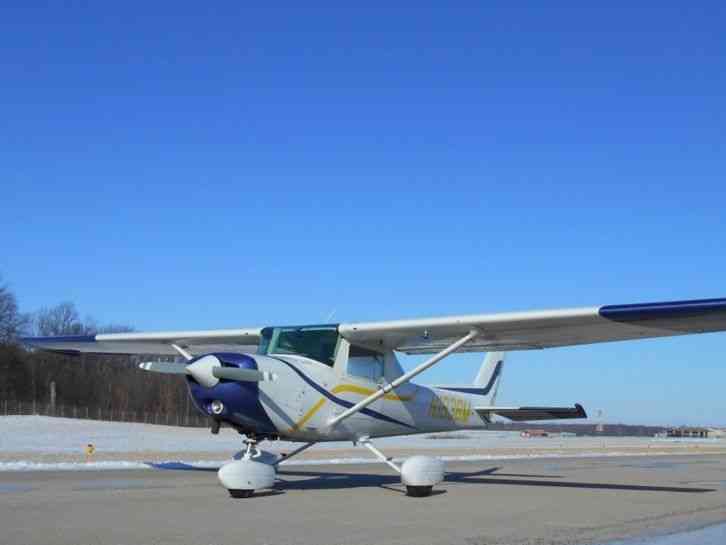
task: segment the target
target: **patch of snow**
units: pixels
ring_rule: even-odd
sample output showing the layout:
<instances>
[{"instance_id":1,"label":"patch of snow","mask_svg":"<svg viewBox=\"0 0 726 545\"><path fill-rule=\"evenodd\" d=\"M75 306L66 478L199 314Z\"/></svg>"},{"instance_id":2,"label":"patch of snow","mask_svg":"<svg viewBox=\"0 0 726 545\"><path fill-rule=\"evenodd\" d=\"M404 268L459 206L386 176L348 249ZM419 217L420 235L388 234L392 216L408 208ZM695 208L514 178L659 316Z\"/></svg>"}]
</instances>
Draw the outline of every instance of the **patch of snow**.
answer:
<instances>
[{"instance_id":1,"label":"patch of snow","mask_svg":"<svg viewBox=\"0 0 726 545\"><path fill-rule=\"evenodd\" d=\"M0 416L0 452L28 452L40 454L57 453L80 453L88 443L94 443L97 452L216 452L232 454L242 448L242 437L235 431L229 428L222 428L217 436L213 435L205 428L177 427L138 423L114 422L39 416ZM503 438L519 439L519 434L507 432L484 432L466 432L468 439L446 440L428 440L426 435L377 439L377 443L384 446L425 447L432 448L453 447L501 446L496 443ZM292 449L297 443L277 441L264 445L275 450ZM322 442L315 448L342 448L351 446L351 442Z\"/></svg>"},{"instance_id":2,"label":"patch of snow","mask_svg":"<svg viewBox=\"0 0 726 545\"><path fill-rule=\"evenodd\" d=\"M221 462L208 460L184 461L192 458L230 458L242 448L242 437L233 430L224 427L218 435L211 435L208 429L164 426L139 423L112 422L37 416L0 416L0 455L7 454L0 464L0 471L95 470L164 468L173 469L218 468ZM629 437L523 438L516 432L477 431L473 432L457 432L457 440L432 439L430 435L406 436L376 439L376 444L382 449L395 448L435 450L445 461L470 461L504 459L619 456L634 455L628 449L646 449L648 455L677 454L665 451L669 441ZM319 459L294 459L281 465L344 464L375 463L370 457L338 457L327 460L322 453ZM98 454L113 454L121 460L92 461L87 463L62 461L70 455L81 456L87 443L93 443ZM295 448L299 443L276 441L262 444L264 450L279 452ZM352 442L329 442L316 445L314 450L350 449ZM170 461L162 463L143 462L144 458L158 460L159 454ZM700 442L712 446L716 441L708 439L703 441L688 440L688 443ZM507 449L509 453L485 452L489 449ZM53 461L53 455L58 455L59 461ZM597 451L606 447L610 452ZM470 452L479 449L484 452Z\"/></svg>"}]
</instances>

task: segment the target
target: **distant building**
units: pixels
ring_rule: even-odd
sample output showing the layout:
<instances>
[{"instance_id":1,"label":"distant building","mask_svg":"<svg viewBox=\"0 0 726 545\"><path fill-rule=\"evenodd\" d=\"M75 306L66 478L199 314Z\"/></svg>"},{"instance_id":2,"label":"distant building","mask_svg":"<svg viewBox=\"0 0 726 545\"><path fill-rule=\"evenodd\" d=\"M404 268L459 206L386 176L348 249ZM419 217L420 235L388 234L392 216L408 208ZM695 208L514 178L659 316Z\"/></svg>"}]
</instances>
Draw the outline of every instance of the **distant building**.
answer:
<instances>
[{"instance_id":1,"label":"distant building","mask_svg":"<svg viewBox=\"0 0 726 545\"><path fill-rule=\"evenodd\" d=\"M548 437L549 433L543 429L526 429L521 432L521 437L529 438L536 437Z\"/></svg>"},{"instance_id":2,"label":"distant building","mask_svg":"<svg viewBox=\"0 0 726 545\"><path fill-rule=\"evenodd\" d=\"M711 434L712 430L707 428L693 427L681 427L677 428L667 429L666 436L670 438L708 438Z\"/></svg>"}]
</instances>

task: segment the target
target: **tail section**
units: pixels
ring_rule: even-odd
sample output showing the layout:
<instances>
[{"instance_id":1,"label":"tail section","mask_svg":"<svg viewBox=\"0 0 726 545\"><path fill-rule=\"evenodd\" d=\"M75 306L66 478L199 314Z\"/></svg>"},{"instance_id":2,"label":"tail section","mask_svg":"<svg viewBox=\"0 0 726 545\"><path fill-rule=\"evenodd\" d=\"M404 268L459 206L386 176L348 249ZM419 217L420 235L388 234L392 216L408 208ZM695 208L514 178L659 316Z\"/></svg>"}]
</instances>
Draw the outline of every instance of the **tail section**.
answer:
<instances>
[{"instance_id":1,"label":"tail section","mask_svg":"<svg viewBox=\"0 0 726 545\"><path fill-rule=\"evenodd\" d=\"M504 352L489 352L485 358L475 380L473 385L467 386L437 386L438 389L479 396L476 400L476 404L482 404L493 405L495 401L503 370L505 354Z\"/></svg>"},{"instance_id":2,"label":"tail section","mask_svg":"<svg viewBox=\"0 0 726 545\"><path fill-rule=\"evenodd\" d=\"M494 405L502 375L505 357L505 352L488 352L478 373L474 382L474 387L470 392L480 395L489 397L489 403Z\"/></svg>"}]
</instances>

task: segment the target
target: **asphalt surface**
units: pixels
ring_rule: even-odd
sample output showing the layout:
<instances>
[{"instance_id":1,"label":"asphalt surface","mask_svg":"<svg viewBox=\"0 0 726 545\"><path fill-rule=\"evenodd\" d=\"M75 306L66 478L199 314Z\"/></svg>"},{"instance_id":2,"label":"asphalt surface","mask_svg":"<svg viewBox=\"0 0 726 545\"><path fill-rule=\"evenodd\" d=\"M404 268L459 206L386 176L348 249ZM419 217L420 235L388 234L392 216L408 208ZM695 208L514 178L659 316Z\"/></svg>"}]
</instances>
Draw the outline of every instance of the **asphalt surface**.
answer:
<instances>
[{"instance_id":1,"label":"asphalt surface","mask_svg":"<svg viewBox=\"0 0 726 545\"><path fill-rule=\"evenodd\" d=\"M565 544L600 543L626 536L659 534L726 521L726 456L683 455L654 457L506 460L500 462L448 463L448 477L429 498L407 498L398 478L387 467L378 465L291 466L281 470L278 489L263 492L250 499L231 499L217 482L215 471L191 470L152 470L0 473L0 543L11 545L54 544L60 545L193 544L303 544L318 545L341 544Z\"/></svg>"}]
</instances>

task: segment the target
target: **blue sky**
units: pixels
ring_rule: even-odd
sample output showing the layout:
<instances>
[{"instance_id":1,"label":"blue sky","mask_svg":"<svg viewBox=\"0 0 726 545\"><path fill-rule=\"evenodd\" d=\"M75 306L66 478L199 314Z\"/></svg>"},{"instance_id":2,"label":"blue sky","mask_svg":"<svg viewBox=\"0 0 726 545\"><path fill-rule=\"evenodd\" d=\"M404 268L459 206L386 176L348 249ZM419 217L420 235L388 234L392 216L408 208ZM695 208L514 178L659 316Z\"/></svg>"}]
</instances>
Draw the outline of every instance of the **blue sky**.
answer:
<instances>
[{"instance_id":1,"label":"blue sky","mask_svg":"<svg viewBox=\"0 0 726 545\"><path fill-rule=\"evenodd\" d=\"M454 8L420 2L399 8L386 4L358 9L329 5L251 9L239 3L129 3L119 6L77 4L4 7L0 25L0 184L1 273L26 311L68 300L101 322L128 323L141 330L226 327L323 321L334 309L337 322L725 296L724 201L726 194L726 49L724 4L608 3L608 8L586 8L580 3L463 3ZM504 378L502 402L567 404L578 401L612 421L726 424L726 334L513 353ZM458 356L424 375L424 382L468 382L475 375L480 356Z\"/></svg>"}]
</instances>

